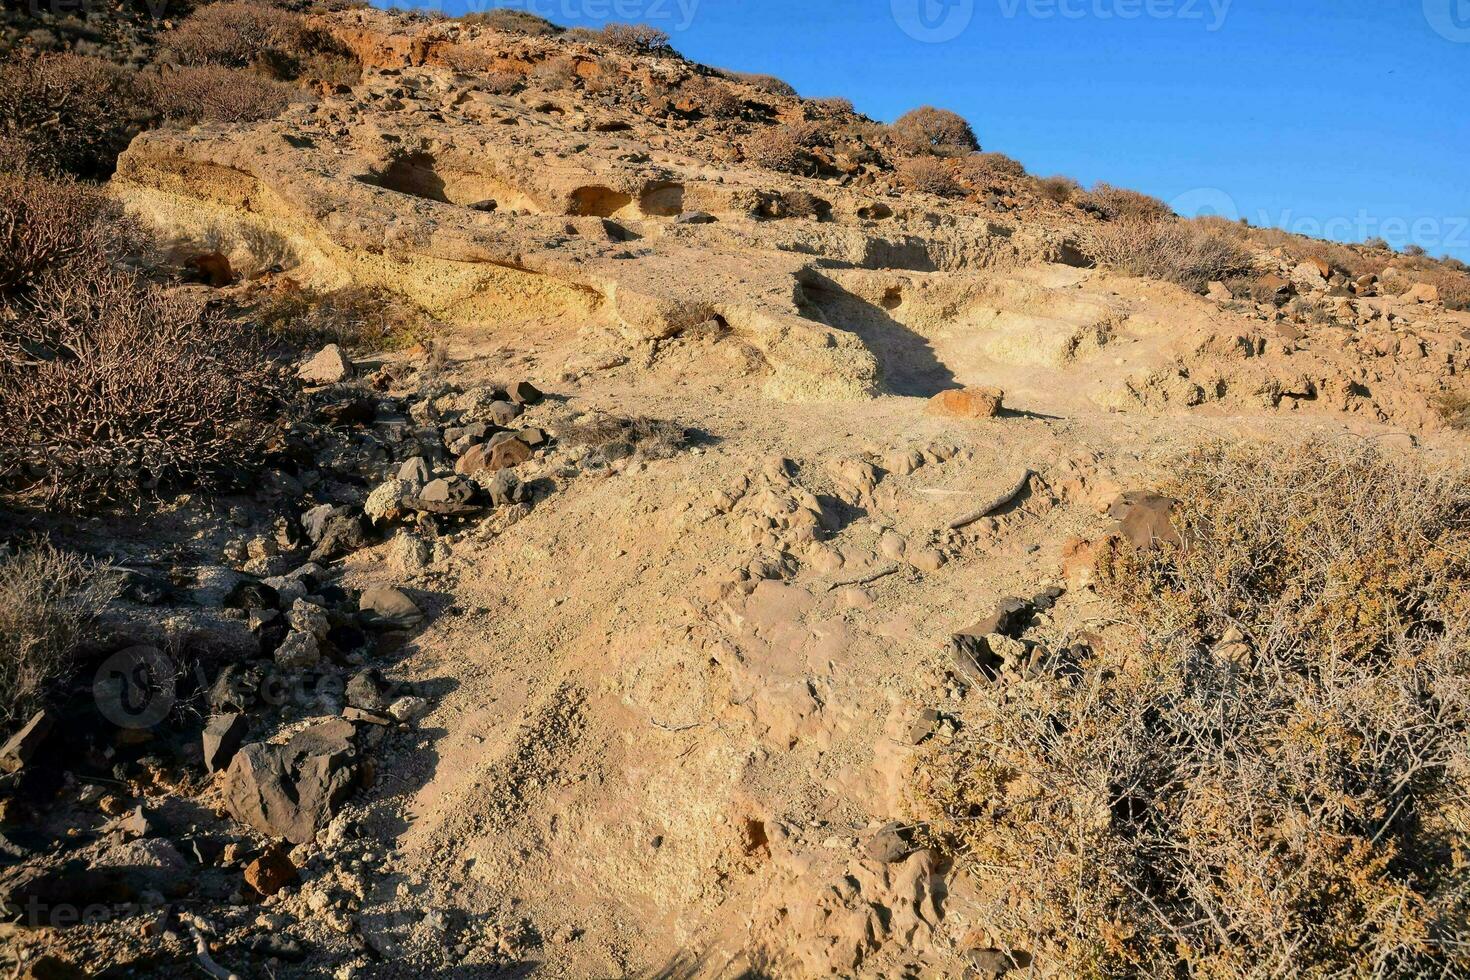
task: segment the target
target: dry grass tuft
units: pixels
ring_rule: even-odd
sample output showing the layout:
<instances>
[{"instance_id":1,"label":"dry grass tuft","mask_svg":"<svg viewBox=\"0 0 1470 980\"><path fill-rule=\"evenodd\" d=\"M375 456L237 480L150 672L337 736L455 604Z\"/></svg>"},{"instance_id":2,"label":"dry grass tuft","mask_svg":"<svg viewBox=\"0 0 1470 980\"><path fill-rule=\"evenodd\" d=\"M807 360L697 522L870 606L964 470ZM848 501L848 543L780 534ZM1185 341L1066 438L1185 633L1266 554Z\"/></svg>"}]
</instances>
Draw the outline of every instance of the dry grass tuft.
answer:
<instances>
[{"instance_id":1,"label":"dry grass tuft","mask_svg":"<svg viewBox=\"0 0 1470 980\"><path fill-rule=\"evenodd\" d=\"M781 172L803 175L813 175L818 169L818 162L810 150L829 144L829 137L821 127L813 123L796 123L763 128L749 138L744 147L745 157L758 166Z\"/></svg>"},{"instance_id":2,"label":"dry grass tuft","mask_svg":"<svg viewBox=\"0 0 1470 980\"><path fill-rule=\"evenodd\" d=\"M669 458L677 454L687 441L687 430L671 422L644 417L626 419L596 414L555 430L556 438L564 448L587 448L608 462L636 454L640 458L653 460Z\"/></svg>"},{"instance_id":3,"label":"dry grass tuft","mask_svg":"<svg viewBox=\"0 0 1470 980\"><path fill-rule=\"evenodd\" d=\"M1075 179L1061 174L1048 177L1036 179L1036 190L1044 198L1060 204L1069 203L1081 193L1081 186Z\"/></svg>"},{"instance_id":4,"label":"dry grass tuft","mask_svg":"<svg viewBox=\"0 0 1470 980\"><path fill-rule=\"evenodd\" d=\"M1459 390L1442 392L1435 396L1431 403L1436 413L1443 422L1454 429L1470 429L1470 391Z\"/></svg>"},{"instance_id":5,"label":"dry grass tuft","mask_svg":"<svg viewBox=\"0 0 1470 980\"><path fill-rule=\"evenodd\" d=\"M43 543L9 555L0 550L0 731L25 721L43 702L49 690L72 674L75 650L86 629L119 592L121 579L111 570Z\"/></svg>"},{"instance_id":6,"label":"dry grass tuft","mask_svg":"<svg viewBox=\"0 0 1470 980\"><path fill-rule=\"evenodd\" d=\"M1150 221L1166 220L1174 216L1172 209L1159 199L1139 192L1099 182L1092 190L1083 195L1081 205L1100 214L1110 220L1116 219Z\"/></svg>"},{"instance_id":7,"label":"dry grass tuft","mask_svg":"<svg viewBox=\"0 0 1470 980\"><path fill-rule=\"evenodd\" d=\"M1203 290L1210 280L1220 280L1249 271L1252 261L1249 252L1230 236L1192 222L1175 220L1157 221L1125 218L1100 224L1085 231L1081 251L1098 264L1134 276L1172 281L1193 290Z\"/></svg>"},{"instance_id":8,"label":"dry grass tuft","mask_svg":"<svg viewBox=\"0 0 1470 980\"><path fill-rule=\"evenodd\" d=\"M467 14L460 19L465 23L474 24L505 33L533 36L548 36L560 33L562 29L550 21L525 11L502 8Z\"/></svg>"},{"instance_id":9,"label":"dry grass tuft","mask_svg":"<svg viewBox=\"0 0 1470 980\"><path fill-rule=\"evenodd\" d=\"M1351 440L1299 444L1210 445L1182 462L1163 491L1181 501L1174 520L1188 546L1148 552L1104 548L1097 564L1099 592L1116 612L1115 638L1093 648L1071 671L1005 681L969 697L958 739L931 760L923 794L940 817L937 838L960 853L982 882L972 915L1012 952L1033 955L1058 975L1259 978L1278 976L1458 976L1470 969L1470 839L1470 475L1433 471Z\"/></svg>"}]
</instances>

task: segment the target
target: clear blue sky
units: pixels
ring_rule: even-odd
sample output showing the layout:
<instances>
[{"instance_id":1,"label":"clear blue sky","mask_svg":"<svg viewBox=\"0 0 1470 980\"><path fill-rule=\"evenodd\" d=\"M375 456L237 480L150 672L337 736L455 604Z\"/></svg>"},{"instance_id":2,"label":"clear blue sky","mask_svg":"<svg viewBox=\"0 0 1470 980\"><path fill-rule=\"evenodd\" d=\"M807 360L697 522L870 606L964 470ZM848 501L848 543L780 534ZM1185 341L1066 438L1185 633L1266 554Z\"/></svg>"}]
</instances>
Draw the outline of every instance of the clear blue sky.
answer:
<instances>
[{"instance_id":1,"label":"clear blue sky","mask_svg":"<svg viewBox=\"0 0 1470 980\"><path fill-rule=\"evenodd\" d=\"M808 96L846 95L861 111L884 122L923 103L955 109L972 121L985 148L1010 154L1039 175L1058 173L1140 189L1192 211L1233 211L1251 221L1349 241L1380 234L1398 248L1413 240L1435 254L1470 255L1470 0L441 0L448 15L494 6L532 10L565 25L598 26L610 20L641 21L666 29L685 57L717 66L779 75Z\"/></svg>"}]
</instances>

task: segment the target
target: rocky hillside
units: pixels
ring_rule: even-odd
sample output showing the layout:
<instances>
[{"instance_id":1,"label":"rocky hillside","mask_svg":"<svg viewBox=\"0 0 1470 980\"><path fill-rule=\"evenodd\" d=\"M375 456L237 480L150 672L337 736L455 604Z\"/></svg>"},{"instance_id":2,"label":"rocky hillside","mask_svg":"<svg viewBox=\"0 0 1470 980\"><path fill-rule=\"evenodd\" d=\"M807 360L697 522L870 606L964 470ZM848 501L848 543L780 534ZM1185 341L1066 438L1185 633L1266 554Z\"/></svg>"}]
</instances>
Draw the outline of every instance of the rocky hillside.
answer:
<instances>
[{"instance_id":1,"label":"rocky hillside","mask_svg":"<svg viewBox=\"0 0 1470 980\"><path fill-rule=\"evenodd\" d=\"M1324 976L1369 952L1390 976L1464 967L1459 882L1423 855L1463 854L1464 680L1463 456L1470 315L1464 273L1446 263L1175 216L1142 194L1036 179L933 109L882 127L838 100L804 100L776 81L693 65L646 31L562 32L507 18L458 21L358 8L310 13L312 45L361 74L295 70L279 111L151 126L130 141L104 191L148 280L61 294L42 276L7 283L4 385L29 415L0 411L0 468L14 553L0 563L0 625L47 621L64 670L50 687L13 678L0 758L2 953L30 975L401 976L841 976L1160 975L1208 960L1226 977L1262 976L1305 943ZM157 387L129 337L178 338L215 397L205 413L159 412L211 441L209 466L165 467L171 432L88 455L142 412L127 407L80 439L52 434L82 367L128 365L129 389ZM1301 779L1274 781L1207 752L1189 692L1225 699L1231 669L1274 714L1219 727ZM98 346L75 296L156 296L168 301ZM1343 895L1338 931L1301 937L1328 894ZM1231 837L1229 798L1271 816ZM1278 908L1261 880L1303 882ZM1363 746L1428 745L1404 758Z\"/></svg>"}]
</instances>

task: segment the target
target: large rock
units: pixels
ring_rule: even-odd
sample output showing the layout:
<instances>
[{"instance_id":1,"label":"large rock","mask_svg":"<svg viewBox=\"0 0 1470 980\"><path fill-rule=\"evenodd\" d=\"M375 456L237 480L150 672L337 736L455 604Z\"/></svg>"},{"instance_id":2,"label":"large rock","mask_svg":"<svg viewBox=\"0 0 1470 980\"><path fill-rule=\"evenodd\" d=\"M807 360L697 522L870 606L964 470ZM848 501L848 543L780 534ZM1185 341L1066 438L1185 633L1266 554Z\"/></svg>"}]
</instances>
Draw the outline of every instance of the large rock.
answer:
<instances>
[{"instance_id":1,"label":"large rock","mask_svg":"<svg viewBox=\"0 0 1470 980\"><path fill-rule=\"evenodd\" d=\"M231 815L262 833L298 844L307 843L336 814L353 787L357 774L354 738L355 728L349 721L336 719L311 726L295 735L284 746L253 742L239 750L226 773L223 789L224 802Z\"/></svg>"},{"instance_id":2,"label":"large rock","mask_svg":"<svg viewBox=\"0 0 1470 980\"><path fill-rule=\"evenodd\" d=\"M202 733L202 745L205 765L208 772L212 773L226 768L233 759L243 741L248 728L246 717L238 711L212 716Z\"/></svg>"},{"instance_id":3,"label":"large rock","mask_svg":"<svg viewBox=\"0 0 1470 980\"><path fill-rule=\"evenodd\" d=\"M1418 303L1437 303L1440 299L1439 289L1432 283L1417 283L1403 294L1403 298L1408 301Z\"/></svg>"},{"instance_id":4,"label":"large rock","mask_svg":"<svg viewBox=\"0 0 1470 980\"><path fill-rule=\"evenodd\" d=\"M1118 524L1118 532L1136 548L1150 548L1160 543L1178 546L1182 545L1182 539L1173 522L1174 511L1178 504L1177 500L1147 491L1129 491L1120 495L1110 506L1108 513Z\"/></svg>"},{"instance_id":5,"label":"large rock","mask_svg":"<svg viewBox=\"0 0 1470 980\"><path fill-rule=\"evenodd\" d=\"M423 613L411 599L401 590L390 587L374 587L366 590L360 595L359 606L361 618L368 625L405 628L410 627L422 621Z\"/></svg>"},{"instance_id":6,"label":"large rock","mask_svg":"<svg viewBox=\"0 0 1470 980\"><path fill-rule=\"evenodd\" d=\"M1001 389L993 387L972 387L961 389L943 391L933 396L927 406L928 414L957 418L988 418L998 416L1002 407L1004 393Z\"/></svg>"},{"instance_id":7,"label":"large rock","mask_svg":"<svg viewBox=\"0 0 1470 980\"><path fill-rule=\"evenodd\" d=\"M298 368L297 378L310 385L326 385L340 383L353 375L353 365L338 344L329 344Z\"/></svg>"},{"instance_id":8,"label":"large rock","mask_svg":"<svg viewBox=\"0 0 1470 980\"><path fill-rule=\"evenodd\" d=\"M415 510L440 515L455 515L469 513L479 509L473 502L474 492L474 485L461 477L437 479L430 481L410 503Z\"/></svg>"},{"instance_id":9,"label":"large rock","mask_svg":"<svg viewBox=\"0 0 1470 980\"><path fill-rule=\"evenodd\" d=\"M402 516L407 508L407 503L422 485L422 481L416 485L403 478L394 478L386 481L375 488L368 496L364 504L364 512L368 519L375 524L388 523L396 520ZM414 461L423 466L422 458L416 457Z\"/></svg>"},{"instance_id":10,"label":"large rock","mask_svg":"<svg viewBox=\"0 0 1470 980\"><path fill-rule=\"evenodd\" d=\"M7 772L16 772L23 768L34 756L53 728L55 720L54 715L48 710L43 708L32 716L25 725L10 738L0 750L0 768Z\"/></svg>"}]
</instances>

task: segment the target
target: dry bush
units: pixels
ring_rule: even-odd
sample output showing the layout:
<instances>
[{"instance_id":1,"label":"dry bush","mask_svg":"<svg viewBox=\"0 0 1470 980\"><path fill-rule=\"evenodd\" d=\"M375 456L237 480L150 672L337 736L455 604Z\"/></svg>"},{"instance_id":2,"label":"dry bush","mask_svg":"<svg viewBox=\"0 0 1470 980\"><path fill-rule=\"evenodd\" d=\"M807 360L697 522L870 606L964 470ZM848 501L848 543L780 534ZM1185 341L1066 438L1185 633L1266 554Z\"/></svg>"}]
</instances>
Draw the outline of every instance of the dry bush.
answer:
<instances>
[{"instance_id":1,"label":"dry bush","mask_svg":"<svg viewBox=\"0 0 1470 980\"><path fill-rule=\"evenodd\" d=\"M1402 253L1407 256L1417 258L1427 256L1427 252L1423 247L1416 244L1410 243L1403 248Z\"/></svg>"},{"instance_id":2,"label":"dry bush","mask_svg":"<svg viewBox=\"0 0 1470 980\"><path fill-rule=\"evenodd\" d=\"M951 111L925 106L910 111L892 123L891 130L899 143L916 151L958 155L980 150L980 145L971 126L963 117Z\"/></svg>"},{"instance_id":3,"label":"dry bush","mask_svg":"<svg viewBox=\"0 0 1470 980\"><path fill-rule=\"evenodd\" d=\"M1075 179L1062 175L1056 175L1036 179L1036 190L1044 198L1060 204L1068 203L1081 193L1081 186Z\"/></svg>"},{"instance_id":4,"label":"dry bush","mask_svg":"<svg viewBox=\"0 0 1470 980\"><path fill-rule=\"evenodd\" d=\"M1173 211L1160 199L1135 191L1100 182L1082 197L1081 206L1097 211L1108 219L1161 220L1174 217Z\"/></svg>"},{"instance_id":5,"label":"dry bush","mask_svg":"<svg viewBox=\"0 0 1470 980\"><path fill-rule=\"evenodd\" d=\"M324 83L332 86L351 87L361 81L362 65L356 58L337 53L317 51L307 54L300 59L296 68L296 76L300 81L310 83Z\"/></svg>"},{"instance_id":6,"label":"dry bush","mask_svg":"<svg viewBox=\"0 0 1470 980\"><path fill-rule=\"evenodd\" d=\"M767 127L753 134L746 142L744 152L747 159L759 166L780 172L809 175L817 171L817 162L810 150L828 144L828 136L821 127L811 123L796 123Z\"/></svg>"},{"instance_id":7,"label":"dry bush","mask_svg":"<svg viewBox=\"0 0 1470 980\"><path fill-rule=\"evenodd\" d=\"M72 510L93 502L135 502L152 489L171 483L217 483L247 471L292 390L250 330L228 323L189 300L148 285L122 270L103 270L84 278L49 280L33 292L25 315L0 321L0 346L30 352L29 359L11 359L0 365L0 479L19 494Z\"/></svg>"},{"instance_id":8,"label":"dry bush","mask_svg":"<svg viewBox=\"0 0 1470 980\"><path fill-rule=\"evenodd\" d=\"M227 1L201 6L163 36L162 43L166 53L172 60L185 65L220 65L239 68L249 67L265 55L291 53L301 50L306 42L308 29L305 17L290 11L265 4Z\"/></svg>"},{"instance_id":9,"label":"dry bush","mask_svg":"<svg viewBox=\"0 0 1470 980\"><path fill-rule=\"evenodd\" d=\"M540 62L532 68L527 77L528 82L546 91L560 91L574 87L579 79L576 59L567 55L559 55Z\"/></svg>"},{"instance_id":10,"label":"dry bush","mask_svg":"<svg viewBox=\"0 0 1470 980\"><path fill-rule=\"evenodd\" d=\"M957 740L931 760L922 794L941 817L938 834L980 878L970 914L1014 954L1032 954L1049 975L1241 978L1463 976L1470 966L1470 852L1466 837L1470 772L1470 478L1381 454L1364 441L1209 446L1182 462L1163 492L1182 501L1173 520L1188 546L1141 553L1123 545L1102 549L1097 566L1099 592L1116 619L1113 636L1062 670L1005 680L968 698Z\"/></svg>"},{"instance_id":11,"label":"dry bush","mask_svg":"<svg viewBox=\"0 0 1470 980\"><path fill-rule=\"evenodd\" d=\"M347 287L330 291L301 288L283 292L268 299L255 313L256 319L267 332L297 348L306 349L336 343L351 351L361 353L400 349L424 342L431 332L431 321L428 313L399 294L370 287Z\"/></svg>"},{"instance_id":12,"label":"dry bush","mask_svg":"<svg viewBox=\"0 0 1470 980\"><path fill-rule=\"evenodd\" d=\"M973 184L981 186L992 186L1010 180L1022 179L1027 175L1023 165L1002 153L994 152L983 152L969 155L962 159L960 170L965 179Z\"/></svg>"},{"instance_id":13,"label":"dry bush","mask_svg":"<svg viewBox=\"0 0 1470 980\"><path fill-rule=\"evenodd\" d=\"M1251 255L1233 238L1186 221L1155 221L1132 219L1119 219L1088 228L1082 236L1081 248L1084 254L1099 265L1134 276L1171 281L1194 290L1203 290L1210 280L1221 280L1248 271L1251 266Z\"/></svg>"},{"instance_id":14,"label":"dry bush","mask_svg":"<svg viewBox=\"0 0 1470 980\"><path fill-rule=\"evenodd\" d=\"M140 237L117 203L92 188L65 179L49 180L41 177L0 174L0 297L8 297L28 290L45 276L71 277L105 267L112 256L129 252L138 245ZM15 354L0 347L0 356Z\"/></svg>"},{"instance_id":15,"label":"dry bush","mask_svg":"<svg viewBox=\"0 0 1470 980\"><path fill-rule=\"evenodd\" d=\"M12 54L0 67L0 123L8 145L6 156L22 158L10 161L49 174L67 173L89 178L105 178L111 174L117 157L149 114L134 85L132 72L100 59L71 54L29 56Z\"/></svg>"},{"instance_id":16,"label":"dry bush","mask_svg":"<svg viewBox=\"0 0 1470 980\"><path fill-rule=\"evenodd\" d=\"M900 180L906 189L946 197L960 196L964 194L964 189L956 180L950 168L944 161L931 157L916 157L901 161L897 167Z\"/></svg>"},{"instance_id":17,"label":"dry bush","mask_svg":"<svg viewBox=\"0 0 1470 980\"><path fill-rule=\"evenodd\" d=\"M749 85L766 94L781 97L795 98L798 94L795 88L780 78L771 75L736 71L720 70L721 74L730 79Z\"/></svg>"},{"instance_id":18,"label":"dry bush","mask_svg":"<svg viewBox=\"0 0 1470 980\"><path fill-rule=\"evenodd\" d=\"M144 76L144 83L156 108L166 120L182 123L219 122L241 123L271 118L282 112L298 94L296 87L249 71L213 65L178 67L164 66L161 71Z\"/></svg>"},{"instance_id":19,"label":"dry bush","mask_svg":"<svg viewBox=\"0 0 1470 980\"><path fill-rule=\"evenodd\" d=\"M686 442L688 435L685 429L672 422L644 417L627 419L598 414L589 416L557 429L555 433L558 443L566 448L587 448L607 463L635 454L642 459L665 459L676 455Z\"/></svg>"},{"instance_id":20,"label":"dry bush","mask_svg":"<svg viewBox=\"0 0 1470 980\"><path fill-rule=\"evenodd\" d=\"M494 71L486 74L480 79L479 83L482 90L495 95L510 95L520 90L526 83L526 77L516 72L502 71Z\"/></svg>"},{"instance_id":21,"label":"dry bush","mask_svg":"<svg viewBox=\"0 0 1470 980\"><path fill-rule=\"evenodd\" d=\"M629 24L611 23L604 26L601 32L601 39L615 50L625 53L661 56L670 56L675 54L670 42L670 37L667 32L644 24Z\"/></svg>"},{"instance_id":22,"label":"dry bush","mask_svg":"<svg viewBox=\"0 0 1470 980\"><path fill-rule=\"evenodd\" d=\"M44 542L11 555L0 551L0 732L24 721L42 705L48 692L72 674L76 648L90 625L120 591L120 578L111 569L58 549Z\"/></svg>"},{"instance_id":23,"label":"dry bush","mask_svg":"<svg viewBox=\"0 0 1470 980\"><path fill-rule=\"evenodd\" d=\"M830 116L851 116L856 114L856 109L851 100L843 97L825 97L808 100L807 104L822 114Z\"/></svg>"},{"instance_id":24,"label":"dry bush","mask_svg":"<svg viewBox=\"0 0 1470 980\"><path fill-rule=\"evenodd\" d=\"M467 14L460 19L465 23L474 24L505 33L534 36L546 36L558 34L562 29L550 21L525 11L510 9L493 9L486 11Z\"/></svg>"},{"instance_id":25,"label":"dry bush","mask_svg":"<svg viewBox=\"0 0 1470 980\"><path fill-rule=\"evenodd\" d=\"M1439 418L1453 429L1470 429L1470 392L1462 391L1441 392L1432 399L1432 405Z\"/></svg>"},{"instance_id":26,"label":"dry bush","mask_svg":"<svg viewBox=\"0 0 1470 980\"><path fill-rule=\"evenodd\" d=\"M697 76L685 82L680 89L680 94L689 101L696 110L706 117L717 119L733 119L741 116L745 103L729 86L721 82L701 76Z\"/></svg>"}]
</instances>

